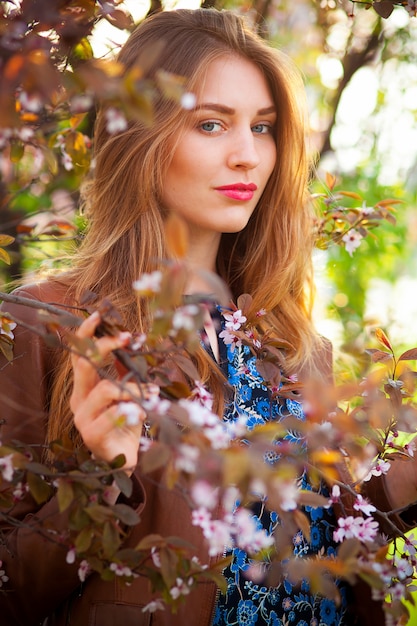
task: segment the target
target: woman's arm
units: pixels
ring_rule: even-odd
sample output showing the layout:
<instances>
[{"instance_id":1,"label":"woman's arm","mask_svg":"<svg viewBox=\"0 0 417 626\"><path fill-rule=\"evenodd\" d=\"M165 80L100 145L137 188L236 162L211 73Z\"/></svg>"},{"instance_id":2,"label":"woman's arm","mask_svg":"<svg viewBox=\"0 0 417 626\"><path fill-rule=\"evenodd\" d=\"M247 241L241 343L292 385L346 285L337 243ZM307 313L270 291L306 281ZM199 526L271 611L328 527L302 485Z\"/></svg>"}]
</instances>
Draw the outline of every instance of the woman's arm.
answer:
<instances>
[{"instance_id":1,"label":"woman's arm","mask_svg":"<svg viewBox=\"0 0 417 626\"><path fill-rule=\"evenodd\" d=\"M0 613L4 622L11 626L15 624L37 624L67 599L80 584L76 565L70 565L66 562L67 546L60 541L60 535L64 536L68 529L67 513L60 513L56 497L39 507L29 494L15 505L8 519L0 512L0 558L9 580L0 593ZM48 399L54 362L54 351L46 347L42 339L22 325L18 325L15 330L14 360L10 363L0 355L0 391L2 427L0 433L0 440L4 444L17 440L29 445L39 446L39 452L44 443L48 416ZM17 319L32 327L37 325L37 313L31 308L14 304L2 304L1 313L8 312ZM18 290L17 295L56 302L60 299L55 292L47 293L37 287ZM137 481L129 505L139 507L143 501L143 493ZM40 532L40 528L51 529Z\"/></svg>"}]
</instances>

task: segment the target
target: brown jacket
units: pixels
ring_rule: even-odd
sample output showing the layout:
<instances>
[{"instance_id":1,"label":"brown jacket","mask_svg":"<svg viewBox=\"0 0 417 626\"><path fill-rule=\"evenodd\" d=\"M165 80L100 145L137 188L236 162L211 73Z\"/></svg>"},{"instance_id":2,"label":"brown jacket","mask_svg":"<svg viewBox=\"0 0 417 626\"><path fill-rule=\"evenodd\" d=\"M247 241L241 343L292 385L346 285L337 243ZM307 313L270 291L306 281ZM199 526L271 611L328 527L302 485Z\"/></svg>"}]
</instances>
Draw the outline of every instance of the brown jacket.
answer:
<instances>
[{"instance_id":1,"label":"brown jacket","mask_svg":"<svg viewBox=\"0 0 417 626\"><path fill-rule=\"evenodd\" d=\"M216 588L213 582L200 583L174 616L169 610L151 614L142 612L142 608L150 601L150 589L146 579L139 577L129 586L114 582L103 582L98 575L92 574L83 585L79 582L76 565L69 566L65 560L67 549L33 531L30 526L38 519L49 519L57 530L66 528L66 516L59 513L55 497L40 508L29 498L19 504L15 512L26 525L18 528L2 526L4 541L0 541L0 558L10 580L4 587L5 593L0 593L0 621L3 626L37 626L41 624L52 626L112 626L119 624L126 626L210 626L215 602ZM15 439L31 444L44 442L48 406L48 396L54 365L54 351L44 345L43 340L20 324L15 330L14 362L9 364L1 356L0 367L0 384L1 418L6 421L0 432L0 438L4 443ZM145 536L151 533L182 536L196 547L195 554L203 563L208 561L201 530L192 525L188 506L178 493L164 488L160 481L142 476L134 475L135 489L130 501L140 515L142 521L133 528L123 547L133 547ZM64 293L55 286L45 283L18 290L20 296L33 298L50 303L64 302ZM36 325L37 313L34 309L5 303L1 308L31 327ZM364 606L369 606L369 587L357 588L360 595L356 600L359 615ZM380 605L371 602L371 622L365 618L357 623L381 624L376 615L382 616Z\"/></svg>"}]
</instances>

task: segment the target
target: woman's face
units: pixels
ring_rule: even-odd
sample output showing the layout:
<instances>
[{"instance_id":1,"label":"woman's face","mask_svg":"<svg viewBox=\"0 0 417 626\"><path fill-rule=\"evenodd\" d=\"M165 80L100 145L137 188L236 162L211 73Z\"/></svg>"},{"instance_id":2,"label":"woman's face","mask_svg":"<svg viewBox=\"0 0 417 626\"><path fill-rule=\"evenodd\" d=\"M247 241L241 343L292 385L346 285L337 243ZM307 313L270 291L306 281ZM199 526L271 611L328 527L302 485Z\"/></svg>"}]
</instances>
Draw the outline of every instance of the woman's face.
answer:
<instances>
[{"instance_id":1,"label":"woman's face","mask_svg":"<svg viewBox=\"0 0 417 626\"><path fill-rule=\"evenodd\" d=\"M231 55L214 60L208 67L204 82L197 94L197 103L195 109L186 115L192 115L192 124L180 138L173 150L173 156L165 177L163 193L163 201L165 208L179 214L188 224L193 244L209 239L219 242L221 233L241 231L246 225L262 194L276 162L276 147L274 137L274 126L276 119L276 109L267 83L259 68L246 59Z\"/></svg>"}]
</instances>

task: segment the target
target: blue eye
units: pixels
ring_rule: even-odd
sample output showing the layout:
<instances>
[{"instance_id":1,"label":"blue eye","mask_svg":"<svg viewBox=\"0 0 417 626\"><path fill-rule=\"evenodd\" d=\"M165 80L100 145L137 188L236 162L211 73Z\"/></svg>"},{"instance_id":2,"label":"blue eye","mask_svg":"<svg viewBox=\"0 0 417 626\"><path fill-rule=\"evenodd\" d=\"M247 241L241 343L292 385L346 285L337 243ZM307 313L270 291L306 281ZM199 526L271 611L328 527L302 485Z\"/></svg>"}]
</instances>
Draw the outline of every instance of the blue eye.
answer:
<instances>
[{"instance_id":1,"label":"blue eye","mask_svg":"<svg viewBox=\"0 0 417 626\"><path fill-rule=\"evenodd\" d=\"M207 121L200 124L200 129L205 132L208 133L218 132L221 128L221 126L220 122L212 121Z\"/></svg>"},{"instance_id":2,"label":"blue eye","mask_svg":"<svg viewBox=\"0 0 417 626\"><path fill-rule=\"evenodd\" d=\"M252 127L252 131L257 134L266 134L271 132L273 127L269 124L264 123L260 123L253 126Z\"/></svg>"}]
</instances>

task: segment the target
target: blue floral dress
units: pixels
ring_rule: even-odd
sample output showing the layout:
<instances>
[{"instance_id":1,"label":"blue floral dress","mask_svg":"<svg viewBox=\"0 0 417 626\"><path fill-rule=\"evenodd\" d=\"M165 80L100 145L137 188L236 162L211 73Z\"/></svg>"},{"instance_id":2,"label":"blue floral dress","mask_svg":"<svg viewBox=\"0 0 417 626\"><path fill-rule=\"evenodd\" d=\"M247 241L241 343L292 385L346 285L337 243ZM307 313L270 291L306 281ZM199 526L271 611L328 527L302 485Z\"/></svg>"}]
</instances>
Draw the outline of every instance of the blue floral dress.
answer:
<instances>
[{"instance_id":1,"label":"blue floral dress","mask_svg":"<svg viewBox=\"0 0 417 626\"><path fill-rule=\"evenodd\" d=\"M232 552L232 562L224 572L227 582L226 595L220 594L217 600L212 626L350 626L355 622L347 610L349 588L344 582L337 582L343 602L339 606L333 601L313 593L307 580L295 587L286 577L278 586L270 587L249 580L245 573L251 564L248 555L236 547ZM280 398L272 400L269 392L255 366L255 358L247 346L235 347L225 346L220 338L219 345L223 370L234 391L233 399L228 404L224 420L234 420L242 414L246 416L248 431L270 420L281 420L291 414L300 420L304 420L302 405L294 400ZM336 552L332 537L335 524L332 508L314 508L306 506L304 511L310 521L311 535L309 543L300 530L293 538L293 554L297 557L320 554L328 557ZM270 534L281 523L275 511L269 511L260 503L253 507L253 514L260 525ZM299 479L300 489L312 489L305 472ZM330 494L323 483L318 491L326 497ZM290 431L286 437L294 439L300 436Z\"/></svg>"}]
</instances>

